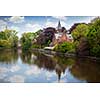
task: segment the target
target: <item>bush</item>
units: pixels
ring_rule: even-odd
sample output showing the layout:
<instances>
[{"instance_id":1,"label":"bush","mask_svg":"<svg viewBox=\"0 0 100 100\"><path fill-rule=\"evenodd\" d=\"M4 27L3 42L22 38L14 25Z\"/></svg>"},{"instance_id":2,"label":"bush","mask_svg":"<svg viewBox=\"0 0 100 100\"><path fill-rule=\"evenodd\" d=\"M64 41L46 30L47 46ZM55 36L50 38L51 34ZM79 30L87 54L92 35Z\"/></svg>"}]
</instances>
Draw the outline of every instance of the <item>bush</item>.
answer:
<instances>
[{"instance_id":1,"label":"bush","mask_svg":"<svg viewBox=\"0 0 100 100\"><path fill-rule=\"evenodd\" d=\"M74 44L70 42L64 42L60 44L57 44L54 49L56 51L64 53L68 52L69 53L73 53L75 50Z\"/></svg>"},{"instance_id":2,"label":"bush","mask_svg":"<svg viewBox=\"0 0 100 100\"><path fill-rule=\"evenodd\" d=\"M41 48L41 46L36 44L33 44L31 48Z\"/></svg>"}]
</instances>

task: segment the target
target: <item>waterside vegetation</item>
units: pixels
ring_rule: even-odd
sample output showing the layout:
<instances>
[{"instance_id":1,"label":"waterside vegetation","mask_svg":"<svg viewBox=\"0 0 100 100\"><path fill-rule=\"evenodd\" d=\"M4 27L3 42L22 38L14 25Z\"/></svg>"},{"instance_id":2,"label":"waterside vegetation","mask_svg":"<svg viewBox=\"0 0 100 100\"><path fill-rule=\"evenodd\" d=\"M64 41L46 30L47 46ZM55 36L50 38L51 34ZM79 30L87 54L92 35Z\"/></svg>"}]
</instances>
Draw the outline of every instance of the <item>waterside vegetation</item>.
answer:
<instances>
[{"instance_id":1,"label":"waterside vegetation","mask_svg":"<svg viewBox=\"0 0 100 100\"><path fill-rule=\"evenodd\" d=\"M91 22L87 24L85 23L81 23L75 24L68 30L70 30L70 33L68 34L71 34L73 38L73 42L62 42L55 45L53 51L57 52L68 53L73 53L77 55L83 56L87 56L100 57L100 17L97 17L92 20L91 21ZM6 28L5 30L0 32L0 48L3 49L10 49L17 48L19 43L21 44L21 46L22 50L27 51L27 50L31 50L35 48L40 49L44 49L44 47L51 47L51 46L53 39L55 31L56 31L55 28L50 28L43 32L43 30L39 30L36 32L29 32L23 33L23 34L20 40L18 40L18 38L16 30L10 30ZM77 25L74 29L73 26L75 25Z\"/></svg>"}]
</instances>

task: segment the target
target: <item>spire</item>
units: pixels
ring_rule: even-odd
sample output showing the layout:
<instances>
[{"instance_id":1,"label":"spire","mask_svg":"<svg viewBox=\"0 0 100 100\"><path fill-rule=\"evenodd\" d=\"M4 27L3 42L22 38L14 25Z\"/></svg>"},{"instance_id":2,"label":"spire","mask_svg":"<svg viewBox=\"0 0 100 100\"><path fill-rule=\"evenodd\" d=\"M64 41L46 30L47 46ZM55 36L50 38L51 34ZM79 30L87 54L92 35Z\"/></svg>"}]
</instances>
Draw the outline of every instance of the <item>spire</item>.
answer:
<instances>
[{"instance_id":1,"label":"spire","mask_svg":"<svg viewBox=\"0 0 100 100\"><path fill-rule=\"evenodd\" d=\"M59 19L58 26L59 27L61 27L60 21Z\"/></svg>"},{"instance_id":2,"label":"spire","mask_svg":"<svg viewBox=\"0 0 100 100\"><path fill-rule=\"evenodd\" d=\"M61 29L61 24L59 19L58 26L57 28L59 29L57 30Z\"/></svg>"}]
</instances>

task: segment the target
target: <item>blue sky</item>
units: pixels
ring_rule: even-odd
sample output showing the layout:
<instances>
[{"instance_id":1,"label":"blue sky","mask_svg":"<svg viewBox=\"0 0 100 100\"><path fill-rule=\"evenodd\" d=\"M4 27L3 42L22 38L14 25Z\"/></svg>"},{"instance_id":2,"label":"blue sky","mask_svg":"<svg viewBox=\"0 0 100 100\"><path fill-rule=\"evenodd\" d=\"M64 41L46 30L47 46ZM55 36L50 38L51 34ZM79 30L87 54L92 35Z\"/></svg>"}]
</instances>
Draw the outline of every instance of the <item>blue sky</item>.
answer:
<instances>
[{"instance_id":1,"label":"blue sky","mask_svg":"<svg viewBox=\"0 0 100 100\"><path fill-rule=\"evenodd\" d=\"M95 16L0 16L0 31L4 29L5 27L6 26L11 29L14 29L18 31L18 36L21 37L21 34L25 32L34 32L40 29L47 27L55 27L56 29L59 20L61 21L61 25L65 27L67 28L65 29L69 29L74 23L83 22L87 23L91 21L94 17Z\"/></svg>"}]
</instances>

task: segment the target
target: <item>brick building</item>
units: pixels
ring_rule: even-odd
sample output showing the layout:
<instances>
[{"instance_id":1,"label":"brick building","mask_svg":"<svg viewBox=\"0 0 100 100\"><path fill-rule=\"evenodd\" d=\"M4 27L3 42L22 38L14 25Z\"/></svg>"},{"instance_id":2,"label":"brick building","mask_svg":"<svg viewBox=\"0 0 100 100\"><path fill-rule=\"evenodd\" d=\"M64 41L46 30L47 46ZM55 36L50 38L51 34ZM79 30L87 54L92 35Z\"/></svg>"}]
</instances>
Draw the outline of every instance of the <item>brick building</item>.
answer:
<instances>
[{"instance_id":1,"label":"brick building","mask_svg":"<svg viewBox=\"0 0 100 100\"><path fill-rule=\"evenodd\" d=\"M60 43L65 42L72 42L73 40L72 36L70 35L72 34L68 34L67 30L63 27L61 25L60 20L58 23L57 30L56 28L57 31L54 35L51 45L53 46Z\"/></svg>"}]
</instances>

